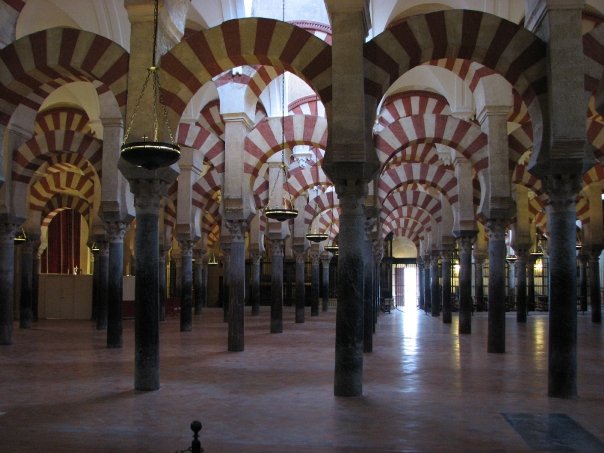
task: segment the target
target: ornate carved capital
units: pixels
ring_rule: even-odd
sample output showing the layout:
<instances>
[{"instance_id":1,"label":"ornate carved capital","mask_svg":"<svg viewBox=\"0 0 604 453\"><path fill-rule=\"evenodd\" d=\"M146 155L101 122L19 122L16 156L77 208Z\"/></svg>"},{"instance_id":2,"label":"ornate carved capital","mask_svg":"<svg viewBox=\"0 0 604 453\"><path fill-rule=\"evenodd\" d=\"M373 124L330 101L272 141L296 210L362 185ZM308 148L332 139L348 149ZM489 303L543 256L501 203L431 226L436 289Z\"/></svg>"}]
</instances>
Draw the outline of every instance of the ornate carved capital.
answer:
<instances>
[{"instance_id":1,"label":"ornate carved capital","mask_svg":"<svg viewBox=\"0 0 604 453\"><path fill-rule=\"evenodd\" d=\"M281 256L281 258L284 254L284 247L283 240L281 239L272 239L270 240L271 250L271 255L277 257Z\"/></svg>"},{"instance_id":2,"label":"ornate carved capital","mask_svg":"<svg viewBox=\"0 0 604 453\"><path fill-rule=\"evenodd\" d=\"M0 223L0 243L13 243L18 227L15 223Z\"/></svg>"},{"instance_id":3,"label":"ornate carved capital","mask_svg":"<svg viewBox=\"0 0 604 453\"><path fill-rule=\"evenodd\" d=\"M263 255L263 253L257 250L255 251L251 251L250 254L250 258L253 264L255 265L259 265L262 257Z\"/></svg>"},{"instance_id":4,"label":"ornate carved capital","mask_svg":"<svg viewBox=\"0 0 604 453\"><path fill-rule=\"evenodd\" d=\"M487 223L488 234L489 240L500 241L505 241L506 226L506 222L502 219L489 219Z\"/></svg>"},{"instance_id":5,"label":"ornate carved capital","mask_svg":"<svg viewBox=\"0 0 604 453\"><path fill-rule=\"evenodd\" d=\"M129 225L126 223L118 221L105 221L106 233L106 237L110 243L118 243L123 242L124 237Z\"/></svg>"},{"instance_id":6,"label":"ornate carved capital","mask_svg":"<svg viewBox=\"0 0 604 453\"><path fill-rule=\"evenodd\" d=\"M311 250L309 253L309 257L311 260L313 266L318 266L320 261L320 254L319 252L315 250Z\"/></svg>"},{"instance_id":7,"label":"ornate carved capital","mask_svg":"<svg viewBox=\"0 0 604 453\"><path fill-rule=\"evenodd\" d=\"M576 198L581 188L581 177L578 175L572 174L570 175L547 175L544 179L545 190L549 197L550 204L549 202L548 208L553 210L556 212L563 212L571 210L574 212L575 208Z\"/></svg>"},{"instance_id":8,"label":"ornate carved capital","mask_svg":"<svg viewBox=\"0 0 604 453\"><path fill-rule=\"evenodd\" d=\"M240 219L225 219L224 224L229 232L231 242L243 242L244 240L248 225L247 221Z\"/></svg>"},{"instance_id":9,"label":"ornate carved capital","mask_svg":"<svg viewBox=\"0 0 604 453\"><path fill-rule=\"evenodd\" d=\"M168 185L166 181L158 179L136 179L130 181L131 190L134 195L134 204L138 215L139 214L159 214L160 203L162 197L167 195Z\"/></svg>"}]
</instances>

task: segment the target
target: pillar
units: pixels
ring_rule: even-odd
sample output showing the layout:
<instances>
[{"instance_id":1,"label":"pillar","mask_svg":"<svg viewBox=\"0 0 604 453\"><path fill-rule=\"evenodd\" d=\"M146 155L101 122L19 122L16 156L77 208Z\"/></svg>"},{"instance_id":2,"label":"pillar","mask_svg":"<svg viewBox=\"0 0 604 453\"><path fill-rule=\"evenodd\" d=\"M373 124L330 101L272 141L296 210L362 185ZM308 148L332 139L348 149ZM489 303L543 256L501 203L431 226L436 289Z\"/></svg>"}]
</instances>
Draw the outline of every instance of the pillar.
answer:
<instances>
[{"instance_id":1,"label":"pillar","mask_svg":"<svg viewBox=\"0 0 604 453\"><path fill-rule=\"evenodd\" d=\"M193 283L194 287L193 291L194 299L194 315L198 316L201 314L205 299L204 269L203 257L204 253L201 249L194 249L193 254L194 254L193 275L194 273Z\"/></svg>"},{"instance_id":2,"label":"pillar","mask_svg":"<svg viewBox=\"0 0 604 453\"><path fill-rule=\"evenodd\" d=\"M100 284L99 286L100 281L99 266L100 262L99 255L99 249L97 245L93 247L91 243L91 248L90 248L93 258L92 281L92 308L91 321L96 322L98 317L99 306Z\"/></svg>"},{"instance_id":3,"label":"pillar","mask_svg":"<svg viewBox=\"0 0 604 453\"><path fill-rule=\"evenodd\" d=\"M584 314L588 308L588 288L587 269L587 265L589 258L588 254L582 253L578 256L579 272L579 297L581 310Z\"/></svg>"},{"instance_id":4,"label":"pillar","mask_svg":"<svg viewBox=\"0 0 604 453\"><path fill-rule=\"evenodd\" d=\"M550 235L548 243L549 269L549 321L548 376L548 395L553 397L572 398L577 396L577 365L576 280L576 195L580 187L580 177L549 177L546 181L547 191L550 197L550 203L546 208L548 219L548 228Z\"/></svg>"},{"instance_id":5,"label":"pillar","mask_svg":"<svg viewBox=\"0 0 604 453\"><path fill-rule=\"evenodd\" d=\"M12 344L13 319L13 302L14 292L13 288L14 270L14 241L16 225L10 222L0 223L0 345L8 345Z\"/></svg>"},{"instance_id":6,"label":"pillar","mask_svg":"<svg viewBox=\"0 0 604 453\"><path fill-rule=\"evenodd\" d=\"M32 318L34 322L37 322L39 318L39 284L40 262L40 252L39 254L40 238L37 234L33 246L32 276Z\"/></svg>"},{"instance_id":7,"label":"pillar","mask_svg":"<svg viewBox=\"0 0 604 453\"><path fill-rule=\"evenodd\" d=\"M159 254L158 259L158 279L159 301L159 317L160 321L165 321L166 317L166 310L167 288L167 274L166 259L168 255L169 249L168 247L160 246Z\"/></svg>"},{"instance_id":8,"label":"pillar","mask_svg":"<svg viewBox=\"0 0 604 453\"><path fill-rule=\"evenodd\" d=\"M593 323L602 323L601 306L601 296L600 281L599 262L599 258L601 251L601 247L593 247L589 255L589 284L591 308L591 318Z\"/></svg>"},{"instance_id":9,"label":"pillar","mask_svg":"<svg viewBox=\"0 0 604 453\"><path fill-rule=\"evenodd\" d=\"M471 291L472 281L472 274L471 270L472 264L472 244L476 233L473 231L461 231L457 236L459 239L460 261L459 284L459 315L458 334L471 334L472 306L472 295Z\"/></svg>"},{"instance_id":10,"label":"pillar","mask_svg":"<svg viewBox=\"0 0 604 453\"><path fill-rule=\"evenodd\" d=\"M422 258L418 256L418 284L419 292L418 290L419 296L419 309L424 311L425 307L425 296L423 288L424 288L424 264Z\"/></svg>"},{"instance_id":11,"label":"pillar","mask_svg":"<svg viewBox=\"0 0 604 453\"><path fill-rule=\"evenodd\" d=\"M373 348L373 268L372 235L372 231L375 224L375 219L368 219L365 224L366 234L365 246L364 277L364 310L363 317L364 321L363 334L363 352L368 353L372 352Z\"/></svg>"},{"instance_id":12,"label":"pillar","mask_svg":"<svg viewBox=\"0 0 604 453\"><path fill-rule=\"evenodd\" d=\"M127 223L116 221L106 222L107 237L109 245L108 275L107 294L107 348L122 348L122 318L123 296L123 239L128 226Z\"/></svg>"},{"instance_id":13,"label":"pillar","mask_svg":"<svg viewBox=\"0 0 604 453\"><path fill-rule=\"evenodd\" d=\"M223 265L223 272L222 295L223 318L223 322L228 322L228 317L230 289L230 260L231 252L230 248L231 246L229 237L225 238L222 238L221 247L223 253L223 257L222 261ZM225 229L227 228L225 225Z\"/></svg>"},{"instance_id":14,"label":"pillar","mask_svg":"<svg viewBox=\"0 0 604 453\"><path fill-rule=\"evenodd\" d=\"M98 257L99 261L98 300L98 306L96 324L97 330L103 330L107 329L108 307L108 282L109 260L109 245L107 241L99 241L98 244L99 248Z\"/></svg>"},{"instance_id":15,"label":"pillar","mask_svg":"<svg viewBox=\"0 0 604 453\"><path fill-rule=\"evenodd\" d=\"M192 331L193 288L192 262L193 250L193 242L188 238L178 238L181 251L180 256L180 304L180 332L186 332Z\"/></svg>"},{"instance_id":16,"label":"pillar","mask_svg":"<svg viewBox=\"0 0 604 453\"><path fill-rule=\"evenodd\" d=\"M440 316L441 294L439 279L440 274L439 269L439 259L438 252L434 252L431 261L431 269L430 273L431 277L431 285L430 289L431 297L431 314L433 317Z\"/></svg>"},{"instance_id":17,"label":"pillar","mask_svg":"<svg viewBox=\"0 0 604 453\"><path fill-rule=\"evenodd\" d=\"M327 312L329 308L329 269L331 258L328 252L323 252L321 255L322 284L321 290L322 296L322 311Z\"/></svg>"},{"instance_id":18,"label":"pillar","mask_svg":"<svg viewBox=\"0 0 604 453\"><path fill-rule=\"evenodd\" d=\"M441 258L442 288L442 307L443 323L448 324L452 322L451 288L451 251L447 249L443 249L441 252Z\"/></svg>"},{"instance_id":19,"label":"pillar","mask_svg":"<svg viewBox=\"0 0 604 453\"><path fill-rule=\"evenodd\" d=\"M319 272L320 256L318 252L314 250L310 252L311 264L311 316L319 316L319 285L320 281L319 276Z\"/></svg>"},{"instance_id":20,"label":"pillar","mask_svg":"<svg viewBox=\"0 0 604 453\"><path fill-rule=\"evenodd\" d=\"M230 236L229 283L229 293L228 298L229 302L228 313L228 351L237 352L244 350L244 321L245 299L245 233L247 229L247 222L243 220L226 220L225 223L228 229Z\"/></svg>"},{"instance_id":21,"label":"pillar","mask_svg":"<svg viewBox=\"0 0 604 453\"><path fill-rule=\"evenodd\" d=\"M259 251L255 251L250 253L251 261L251 293L250 297L251 301L251 312L252 316L258 316L260 311L261 294L260 289L260 284L261 262L262 255Z\"/></svg>"},{"instance_id":22,"label":"pillar","mask_svg":"<svg viewBox=\"0 0 604 453\"><path fill-rule=\"evenodd\" d=\"M528 248L523 248L517 247L516 254L517 258L516 265L516 275L517 279L516 292L516 300L517 322L524 323L527 321L527 291L526 270L529 253L528 252Z\"/></svg>"},{"instance_id":23,"label":"pillar","mask_svg":"<svg viewBox=\"0 0 604 453\"><path fill-rule=\"evenodd\" d=\"M283 258L284 254L283 247L283 239L271 239L271 265L272 269L271 276L271 308L270 312L271 316L271 320L270 333L282 333L283 329Z\"/></svg>"},{"instance_id":24,"label":"pillar","mask_svg":"<svg viewBox=\"0 0 604 453\"><path fill-rule=\"evenodd\" d=\"M335 396L358 396L362 394L363 355L364 303L364 252L357 244L362 244L365 239L365 217L364 208L362 203L363 197L353 191L336 187L340 201L340 233L338 267L338 296L336 320L336 350L334 392Z\"/></svg>"},{"instance_id":25,"label":"pillar","mask_svg":"<svg viewBox=\"0 0 604 453\"><path fill-rule=\"evenodd\" d=\"M492 219L487 222L489 240L488 244L489 264L488 307L488 328L487 351L491 353L505 353L505 347L505 260L506 255L505 234L505 224L503 220L497 219Z\"/></svg>"},{"instance_id":26,"label":"pillar","mask_svg":"<svg viewBox=\"0 0 604 453\"><path fill-rule=\"evenodd\" d=\"M297 248L294 250L295 260L295 294L296 292L295 301L295 323L304 323L305 307L305 259L306 255L303 248Z\"/></svg>"},{"instance_id":27,"label":"pillar","mask_svg":"<svg viewBox=\"0 0 604 453\"><path fill-rule=\"evenodd\" d=\"M432 282L431 277L431 259L429 256L425 256L424 259L424 310L427 314L431 309L432 302L431 291L431 286Z\"/></svg>"},{"instance_id":28,"label":"pillar","mask_svg":"<svg viewBox=\"0 0 604 453\"><path fill-rule=\"evenodd\" d=\"M538 256L536 255L529 255L527 266L527 312L535 309L535 290L534 269L535 263Z\"/></svg>"},{"instance_id":29,"label":"pillar","mask_svg":"<svg viewBox=\"0 0 604 453\"><path fill-rule=\"evenodd\" d=\"M475 270L475 283L474 281L475 297L477 311L484 311L484 278L483 269L484 259L475 257L475 262L474 260Z\"/></svg>"},{"instance_id":30,"label":"pillar","mask_svg":"<svg viewBox=\"0 0 604 453\"><path fill-rule=\"evenodd\" d=\"M23 329L27 329L31 328L32 318L32 297L33 293L32 289L33 267L33 240L29 233L25 242L21 244L20 248L21 254L21 286L19 312L19 327Z\"/></svg>"}]
</instances>

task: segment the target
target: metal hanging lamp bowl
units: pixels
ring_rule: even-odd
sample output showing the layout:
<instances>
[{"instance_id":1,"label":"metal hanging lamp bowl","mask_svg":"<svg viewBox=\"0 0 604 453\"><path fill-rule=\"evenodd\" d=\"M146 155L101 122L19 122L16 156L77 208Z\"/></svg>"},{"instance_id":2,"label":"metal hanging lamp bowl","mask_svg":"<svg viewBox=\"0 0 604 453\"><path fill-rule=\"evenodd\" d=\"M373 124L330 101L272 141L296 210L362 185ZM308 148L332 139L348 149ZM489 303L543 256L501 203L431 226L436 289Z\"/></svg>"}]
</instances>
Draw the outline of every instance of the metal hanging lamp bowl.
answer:
<instances>
[{"instance_id":1,"label":"metal hanging lamp bowl","mask_svg":"<svg viewBox=\"0 0 604 453\"><path fill-rule=\"evenodd\" d=\"M329 238L328 234L324 233L309 233L305 236L309 241L319 243Z\"/></svg>"},{"instance_id":2,"label":"metal hanging lamp bowl","mask_svg":"<svg viewBox=\"0 0 604 453\"><path fill-rule=\"evenodd\" d=\"M121 147L121 156L128 162L134 165L150 170L154 170L158 168L170 166L179 160L180 156L180 147L176 144L166 142L146 141L138 141L123 144Z\"/></svg>"},{"instance_id":3,"label":"metal hanging lamp bowl","mask_svg":"<svg viewBox=\"0 0 604 453\"><path fill-rule=\"evenodd\" d=\"M298 214L298 210L294 209L282 208L267 208L264 212L265 216L270 219L276 220L280 222L296 218Z\"/></svg>"},{"instance_id":4,"label":"metal hanging lamp bowl","mask_svg":"<svg viewBox=\"0 0 604 453\"><path fill-rule=\"evenodd\" d=\"M335 253L339 250L339 246L335 244L325 245L324 249L329 252Z\"/></svg>"}]
</instances>

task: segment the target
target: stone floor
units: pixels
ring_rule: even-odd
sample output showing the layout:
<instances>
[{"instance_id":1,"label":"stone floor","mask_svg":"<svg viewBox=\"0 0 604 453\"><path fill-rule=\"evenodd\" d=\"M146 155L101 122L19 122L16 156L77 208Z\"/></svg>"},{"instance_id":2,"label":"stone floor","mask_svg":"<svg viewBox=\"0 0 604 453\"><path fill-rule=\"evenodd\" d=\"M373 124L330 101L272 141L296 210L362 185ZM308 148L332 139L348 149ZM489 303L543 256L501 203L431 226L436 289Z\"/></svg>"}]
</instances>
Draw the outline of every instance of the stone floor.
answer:
<instances>
[{"instance_id":1,"label":"stone floor","mask_svg":"<svg viewBox=\"0 0 604 453\"><path fill-rule=\"evenodd\" d=\"M220 311L208 309L194 321L194 332L180 333L178 318L161 324L161 390L153 392L133 391L133 321L124 321L124 349L105 349L105 333L96 331L90 322L45 320L26 331L15 328L13 345L0 347L0 452L174 452L188 448L191 437L189 423L196 418L204 423L201 438L205 452L525 452L541 444L540 451L601 451L604 439L604 335L602 325L593 325L588 314L579 316L579 398L574 400L547 398L547 315L531 313L527 325L518 325L512 312L507 317L507 354L486 353L486 312L474 315L472 336L457 336L457 317L450 326L413 308L380 315L372 353L364 355L364 397L340 398L333 397L334 337L335 314L330 312L311 318L307 312L306 324L294 324L294 312L286 308L283 334L269 334L268 307L257 317L246 316L246 350L239 353L226 353L226 328ZM569 419L592 438L592 443L580 444L564 426ZM532 436L557 437L548 444L531 443ZM555 432L542 420L557 419Z\"/></svg>"}]
</instances>

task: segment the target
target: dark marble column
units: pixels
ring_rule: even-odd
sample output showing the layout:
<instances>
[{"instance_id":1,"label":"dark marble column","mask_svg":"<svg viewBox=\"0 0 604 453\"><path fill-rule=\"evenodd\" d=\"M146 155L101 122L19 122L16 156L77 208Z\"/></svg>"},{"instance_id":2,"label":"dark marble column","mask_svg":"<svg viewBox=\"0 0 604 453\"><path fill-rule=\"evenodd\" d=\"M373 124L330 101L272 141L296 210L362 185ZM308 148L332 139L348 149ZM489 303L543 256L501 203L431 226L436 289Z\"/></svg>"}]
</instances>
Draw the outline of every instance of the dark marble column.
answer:
<instances>
[{"instance_id":1,"label":"dark marble column","mask_svg":"<svg viewBox=\"0 0 604 453\"><path fill-rule=\"evenodd\" d=\"M100 262L99 257L99 250L98 245L94 245L94 248L90 243L93 259L92 284L92 308L91 321L97 322L96 321L98 317L99 305L99 293L100 289L99 280L99 266Z\"/></svg>"},{"instance_id":2,"label":"dark marble column","mask_svg":"<svg viewBox=\"0 0 604 453\"><path fill-rule=\"evenodd\" d=\"M431 315L435 317L440 316L441 294L439 279L440 274L439 269L439 253L435 251L431 259L431 273L430 271L431 279L431 286L430 290L431 294Z\"/></svg>"},{"instance_id":3,"label":"dark marble column","mask_svg":"<svg viewBox=\"0 0 604 453\"><path fill-rule=\"evenodd\" d=\"M194 315L198 316L201 314L204 303L205 288L204 281L204 265L203 258L204 252L199 249L193 249L194 259L193 270L194 276L193 280L194 288L193 292L194 298Z\"/></svg>"},{"instance_id":4,"label":"dark marble column","mask_svg":"<svg viewBox=\"0 0 604 453\"><path fill-rule=\"evenodd\" d=\"M536 255L529 255L527 266L527 313L530 311L535 309L535 291L534 268L537 257Z\"/></svg>"},{"instance_id":5,"label":"dark marble column","mask_svg":"<svg viewBox=\"0 0 604 453\"><path fill-rule=\"evenodd\" d=\"M588 292L587 265L589 258L586 253L581 253L578 258L579 272L579 297L581 310L584 314L588 308Z\"/></svg>"},{"instance_id":6,"label":"dark marble column","mask_svg":"<svg viewBox=\"0 0 604 453\"><path fill-rule=\"evenodd\" d=\"M516 265L516 275L517 279L516 292L516 300L517 322L524 323L527 321L527 301L526 297L527 295L526 272L527 263L529 254L527 248L515 247L518 249L515 250L517 258Z\"/></svg>"},{"instance_id":7,"label":"dark marble column","mask_svg":"<svg viewBox=\"0 0 604 453\"><path fill-rule=\"evenodd\" d=\"M295 323L304 323L305 313L305 262L306 254L303 248L298 248L294 250L295 258L295 286L296 290L295 307Z\"/></svg>"},{"instance_id":8,"label":"dark marble column","mask_svg":"<svg viewBox=\"0 0 604 453\"><path fill-rule=\"evenodd\" d=\"M170 249L166 247L160 246L158 258L158 280L159 302L159 317L160 321L166 321L166 310L167 288L167 275L166 260L168 253Z\"/></svg>"},{"instance_id":9,"label":"dark marble column","mask_svg":"<svg viewBox=\"0 0 604 453\"><path fill-rule=\"evenodd\" d=\"M378 237L373 243L374 269L374 291L373 314L373 322L372 331L375 335L376 329L377 319L379 311L379 307L381 299L382 287L382 281L380 273L384 249L382 240Z\"/></svg>"},{"instance_id":10,"label":"dark marble column","mask_svg":"<svg viewBox=\"0 0 604 453\"><path fill-rule=\"evenodd\" d=\"M484 279L483 268L484 260L475 257L475 299L477 311L484 311Z\"/></svg>"},{"instance_id":11,"label":"dark marble column","mask_svg":"<svg viewBox=\"0 0 604 453\"><path fill-rule=\"evenodd\" d=\"M192 331L193 289L192 261L193 249L193 242L188 238L179 238L178 241L181 249L180 260L180 275L181 279L180 288L180 332L186 332Z\"/></svg>"},{"instance_id":12,"label":"dark marble column","mask_svg":"<svg viewBox=\"0 0 604 453\"><path fill-rule=\"evenodd\" d=\"M247 230L247 222L243 220L226 220L225 223L228 229L231 241L230 246L229 273L229 286L228 329L228 351L237 352L244 350L244 325L245 303L245 233Z\"/></svg>"},{"instance_id":13,"label":"dark marble column","mask_svg":"<svg viewBox=\"0 0 604 453\"><path fill-rule=\"evenodd\" d=\"M32 318L34 322L37 322L39 318L39 284L40 262L40 255L39 251L40 241L40 236L37 234L33 246L32 276Z\"/></svg>"},{"instance_id":14,"label":"dark marble column","mask_svg":"<svg viewBox=\"0 0 604 453\"><path fill-rule=\"evenodd\" d=\"M450 324L452 321L451 290L451 251L447 249L443 249L441 252L441 261L442 283L442 307L443 323Z\"/></svg>"},{"instance_id":15,"label":"dark marble column","mask_svg":"<svg viewBox=\"0 0 604 453\"><path fill-rule=\"evenodd\" d=\"M425 307L425 303L424 284L424 265L423 261L420 256L418 259L418 279L419 309L424 311Z\"/></svg>"},{"instance_id":16,"label":"dark marble column","mask_svg":"<svg viewBox=\"0 0 604 453\"><path fill-rule=\"evenodd\" d=\"M166 195L168 183L160 180L130 180L131 191L134 192L137 224L136 231L136 243L137 271L135 287L135 389L146 391L157 390L160 386L159 351L159 283L158 279L159 261L159 210L161 197Z\"/></svg>"},{"instance_id":17,"label":"dark marble column","mask_svg":"<svg viewBox=\"0 0 604 453\"><path fill-rule=\"evenodd\" d=\"M109 245L108 279L107 292L107 348L122 348L122 335L123 281L123 240L128 224L124 222L116 221L106 222L107 237Z\"/></svg>"},{"instance_id":18,"label":"dark marble column","mask_svg":"<svg viewBox=\"0 0 604 453\"><path fill-rule=\"evenodd\" d=\"M283 329L283 239L273 239L270 241L271 247L271 265L272 269L271 276L271 308L270 312L271 316L271 320L270 333L282 333Z\"/></svg>"},{"instance_id":19,"label":"dark marble column","mask_svg":"<svg viewBox=\"0 0 604 453\"><path fill-rule=\"evenodd\" d=\"M320 281L319 274L320 254L316 251L311 251L309 255L311 259L311 316L319 316L319 287Z\"/></svg>"},{"instance_id":20,"label":"dark marble column","mask_svg":"<svg viewBox=\"0 0 604 453\"><path fill-rule=\"evenodd\" d=\"M432 284L431 275L431 259L429 256L425 256L423 262L424 260L424 310L426 313L431 312L432 299L431 292L431 282Z\"/></svg>"},{"instance_id":21,"label":"dark marble column","mask_svg":"<svg viewBox=\"0 0 604 453\"><path fill-rule=\"evenodd\" d=\"M580 188L580 177L554 175L546 179L546 189L551 201L547 207L549 239L548 244L549 268L549 304L548 395L552 397L573 398L577 396L577 330L576 289L576 195Z\"/></svg>"},{"instance_id":22,"label":"dark marble column","mask_svg":"<svg viewBox=\"0 0 604 453\"><path fill-rule=\"evenodd\" d=\"M364 280L364 312L363 316L364 320L363 335L363 350L366 354L372 352L373 348L373 271L374 267L373 263L372 240L371 236L373 227L375 224L375 220L371 219L374 221L367 220L365 225L367 238L365 244Z\"/></svg>"},{"instance_id":23,"label":"dark marble column","mask_svg":"<svg viewBox=\"0 0 604 453\"><path fill-rule=\"evenodd\" d=\"M251 312L252 316L258 316L260 311L261 294L260 291L260 279L261 263L262 253L258 251L255 251L250 253L252 269L251 267Z\"/></svg>"},{"instance_id":24,"label":"dark marble column","mask_svg":"<svg viewBox=\"0 0 604 453\"><path fill-rule=\"evenodd\" d=\"M506 255L505 234L505 222L501 219L492 219L487 222L488 232L489 275L488 292L488 340L487 351L491 353L505 353L505 289L506 285L505 276L505 259Z\"/></svg>"},{"instance_id":25,"label":"dark marble column","mask_svg":"<svg viewBox=\"0 0 604 453\"><path fill-rule=\"evenodd\" d=\"M33 314L32 313L32 295L33 261L33 248L34 240L32 240L31 235L27 233L27 238L25 242L20 245L21 259L21 286L19 312L19 327L22 329L27 329L31 328Z\"/></svg>"},{"instance_id":26,"label":"dark marble column","mask_svg":"<svg viewBox=\"0 0 604 453\"><path fill-rule=\"evenodd\" d=\"M230 241L230 237L222 240L221 244L221 248L223 252L223 256L222 260L223 266L222 303L223 309L223 322L228 322L229 299L230 295L230 259L231 253L230 248L231 246Z\"/></svg>"},{"instance_id":27,"label":"dark marble column","mask_svg":"<svg viewBox=\"0 0 604 453\"><path fill-rule=\"evenodd\" d=\"M601 247L595 247L590 251L589 260L589 284L591 308L591 318L593 323L602 323L601 308L601 294L599 268L599 259L601 251Z\"/></svg>"},{"instance_id":28,"label":"dark marble column","mask_svg":"<svg viewBox=\"0 0 604 453\"><path fill-rule=\"evenodd\" d=\"M13 305L14 291L13 287L14 271L14 241L16 226L12 223L8 222L0 223L0 345L8 345L12 344L13 319Z\"/></svg>"},{"instance_id":29,"label":"dark marble column","mask_svg":"<svg viewBox=\"0 0 604 453\"><path fill-rule=\"evenodd\" d=\"M340 190L338 191L341 212L339 220L340 224L340 233L338 267L338 296L336 320L336 347L334 392L335 396L360 396L362 392L363 358L364 298L364 257L363 249L359 246L365 239L365 213L362 201L364 197L357 193Z\"/></svg>"},{"instance_id":30,"label":"dark marble column","mask_svg":"<svg viewBox=\"0 0 604 453\"><path fill-rule=\"evenodd\" d=\"M472 244L477 233L473 231L462 231L457 234L459 240L460 260L459 285L459 317L458 334L471 334L472 306L472 274L471 270L472 264Z\"/></svg>"},{"instance_id":31,"label":"dark marble column","mask_svg":"<svg viewBox=\"0 0 604 453\"><path fill-rule=\"evenodd\" d=\"M323 252L320 258L321 262L322 280L321 290L322 296L322 311L327 312L329 308L329 269L331 258L327 252Z\"/></svg>"},{"instance_id":32,"label":"dark marble column","mask_svg":"<svg viewBox=\"0 0 604 453\"><path fill-rule=\"evenodd\" d=\"M99 262L98 299L98 304L96 324L97 330L103 330L107 329L108 309L108 282L109 260L109 244L105 241L99 241L98 244L99 248L98 257Z\"/></svg>"}]
</instances>

